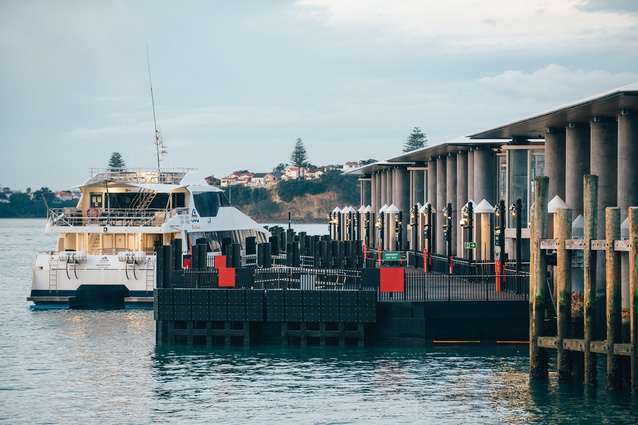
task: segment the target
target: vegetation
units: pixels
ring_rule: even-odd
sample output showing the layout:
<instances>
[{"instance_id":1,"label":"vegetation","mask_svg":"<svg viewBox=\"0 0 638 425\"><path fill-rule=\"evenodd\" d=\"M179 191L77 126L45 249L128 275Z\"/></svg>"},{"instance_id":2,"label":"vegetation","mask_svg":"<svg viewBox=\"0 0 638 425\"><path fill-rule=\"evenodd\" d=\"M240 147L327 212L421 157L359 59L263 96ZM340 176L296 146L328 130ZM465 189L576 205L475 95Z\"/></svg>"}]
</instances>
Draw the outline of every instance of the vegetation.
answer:
<instances>
[{"instance_id":1,"label":"vegetation","mask_svg":"<svg viewBox=\"0 0 638 425\"><path fill-rule=\"evenodd\" d=\"M77 200L63 202L58 199L50 189L43 187L32 194L26 193L15 193L11 195L9 199L10 203L0 202L0 218L24 218L47 217L47 207L73 207L77 204ZM1 194L0 199L7 199L6 195Z\"/></svg>"},{"instance_id":2,"label":"vegetation","mask_svg":"<svg viewBox=\"0 0 638 425\"><path fill-rule=\"evenodd\" d=\"M425 147L427 142L427 138L425 134L421 132L420 127L414 127L413 131L407 138L403 148L403 152L408 152L416 150Z\"/></svg>"},{"instance_id":3,"label":"vegetation","mask_svg":"<svg viewBox=\"0 0 638 425\"><path fill-rule=\"evenodd\" d=\"M290 158L291 164L296 167L301 168L308 166L308 155L301 138L298 138Z\"/></svg>"},{"instance_id":4,"label":"vegetation","mask_svg":"<svg viewBox=\"0 0 638 425\"><path fill-rule=\"evenodd\" d=\"M277 193L280 199L285 202L290 202L296 197L304 196L305 194L309 194L313 195L332 191L336 193L341 202L347 204L359 204L358 178L354 176L345 175L336 170L332 170L325 173L317 180L292 180L280 182L276 187Z\"/></svg>"},{"instance_id":5,"label":"vegetation","mask_svg":"<svg viewBox=\"0 0 638 425\"><path fill-rule=\"evenodd\" d=\"M113 152L109 160L108 167L111 171L121 171L126 167L125 162L122 156L119 152Z\"/></svg>"}]
</instances>

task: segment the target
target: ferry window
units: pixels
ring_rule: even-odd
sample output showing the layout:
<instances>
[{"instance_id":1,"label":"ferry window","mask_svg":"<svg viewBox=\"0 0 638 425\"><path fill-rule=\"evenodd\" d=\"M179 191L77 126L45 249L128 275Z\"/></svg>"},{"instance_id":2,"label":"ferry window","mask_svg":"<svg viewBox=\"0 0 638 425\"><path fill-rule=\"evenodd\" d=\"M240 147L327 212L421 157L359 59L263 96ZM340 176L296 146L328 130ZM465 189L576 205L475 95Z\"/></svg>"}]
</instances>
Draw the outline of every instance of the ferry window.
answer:
<instances>
[{"instance_id":1,"label":"ferry window","mask_svg":"<svg viewBox=\"0 0 638 425\"><path fill-rule=\"evenodd\" d=\"M186 206L185 199L185 194L183 193L173 193L172 196L172 207L175 208L182 208Z\"/></svg>"},{"instance_id":2,"label":"ferry window","mask_svg":"<svg viewBox=\"0 0 638 425\"><path fill-rule=\"evenodd\" d=\"M228 207L226 206L230 206L230 202L229 201L224 193L219 193L220 198L221 202L221 206Z\"/></svg>"},{"instance_id":3,"label":"ferry window","mask_svg":"<svg viewBox=\"0 0 638 425\"><path fill-rule=\"evenodd\" d=\"M101 193L91 193L90 198L90 206L93 207L98 208L102 208L103 204L103 200L102 195Z\"/></svg>"},{"instance_id":4,"label":"ferry window","mask_svg":"<svg viewBox=\"0 0 638 425\"><path fill-rule=\"evenodd\" d=\"M195 207L201 217L214 217L216 216L220 206L220 200L219 193L215 192L203 192L201 193L194 193L193 196Z\"/></svg>"}]
</instances>

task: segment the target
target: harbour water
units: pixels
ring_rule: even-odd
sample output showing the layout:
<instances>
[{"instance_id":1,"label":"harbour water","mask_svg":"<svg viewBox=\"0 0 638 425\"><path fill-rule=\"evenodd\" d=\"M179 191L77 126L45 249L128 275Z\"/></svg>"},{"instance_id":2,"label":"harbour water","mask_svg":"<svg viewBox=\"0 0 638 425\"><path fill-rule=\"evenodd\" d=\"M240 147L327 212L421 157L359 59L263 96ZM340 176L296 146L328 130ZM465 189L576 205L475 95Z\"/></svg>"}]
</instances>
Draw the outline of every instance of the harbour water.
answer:
<instances>
[{"instance_id":1,"label":"harbour water","mask_svg":"<svg viewBox=\"0 0 638 425\"><path fill-rule=\"evenodd\" d=\"M638 423L638 397L604 390L604 365L600 366L601 386L595 390L578 385L557 385L555 372L545 383L528 383L528 351L525 345L487 347L466 345L419 347L288 347L276 346L193 348L178 346L156 346L152 311L31 311L26 300L30 287L31 269L36 252L54 247L54 236L44 234L44 220L0 218L0 424L144 424L163 423L208 424L275 423L280 424L471 423L538 424L561 423ZM322 230L327 226L311 225L305 231Z\"/></svg>"}]
</instances>

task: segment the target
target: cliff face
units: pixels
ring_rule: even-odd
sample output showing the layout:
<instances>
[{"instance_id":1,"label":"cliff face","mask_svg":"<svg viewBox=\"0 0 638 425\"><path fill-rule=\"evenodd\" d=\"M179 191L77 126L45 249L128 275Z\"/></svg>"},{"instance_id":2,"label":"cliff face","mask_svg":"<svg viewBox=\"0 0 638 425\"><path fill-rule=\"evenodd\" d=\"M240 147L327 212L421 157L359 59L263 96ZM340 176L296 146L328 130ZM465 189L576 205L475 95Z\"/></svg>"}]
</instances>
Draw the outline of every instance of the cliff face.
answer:
<instances>
[{"instance_id":1,"label":"cliff face","mask_svg":"<svg viewBox=\"0 0 638 425\"><path fill-rule=\"evenodd\" d=\"M274 222L287 221L290 211L292 220L300 222L326 222L328 214L338 206L342 209L346 205L340 205L338 195L332 191L315 195L306 194L301 197L296 197L290 202L284 202L273 193L272 200L280 206L280 210L278 214L260 215L252 214L252 218L261 221L269 221Z\"/></svg>"}]
</instances>

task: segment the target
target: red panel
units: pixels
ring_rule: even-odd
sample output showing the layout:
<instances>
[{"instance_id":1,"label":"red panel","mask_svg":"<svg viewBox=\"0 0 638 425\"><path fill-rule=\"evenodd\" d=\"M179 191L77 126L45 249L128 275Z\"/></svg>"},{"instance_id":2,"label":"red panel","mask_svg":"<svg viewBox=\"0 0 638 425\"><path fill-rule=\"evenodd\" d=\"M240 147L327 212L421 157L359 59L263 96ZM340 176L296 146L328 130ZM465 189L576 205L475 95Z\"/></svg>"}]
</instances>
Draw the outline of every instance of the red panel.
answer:
<instances>
[{"instance_id":1,"label":"red panel","mask_svg":"<svg viewBox=\"0 0 638 425\"><path fill-rule=\"evenodd\" d=\"M380 292L404 292L404 278L405 268L380 268Z\"/></svg>"},{"instance_id":2,"label":"red panel","mask_svg":"<svg viewBox=\"0 0 638 425\"><path fill-rule=\"evenodd\" d=\"M218 256L214 256L214 267L217 269L225 269L226 267L226 256L224 255L220 255Z\"/></svg>"},{"instance_id":3,"label":"red panel","mask_svg":"<svg viewBox=\"0 0 638 425\"><path fill-rule=\"evenodd\" d=\"M235 268L218 268L218 287L235 287Z\"/></svg>"}]
</instances>

